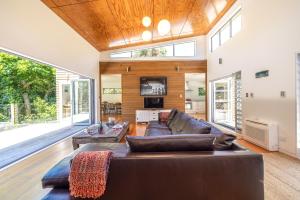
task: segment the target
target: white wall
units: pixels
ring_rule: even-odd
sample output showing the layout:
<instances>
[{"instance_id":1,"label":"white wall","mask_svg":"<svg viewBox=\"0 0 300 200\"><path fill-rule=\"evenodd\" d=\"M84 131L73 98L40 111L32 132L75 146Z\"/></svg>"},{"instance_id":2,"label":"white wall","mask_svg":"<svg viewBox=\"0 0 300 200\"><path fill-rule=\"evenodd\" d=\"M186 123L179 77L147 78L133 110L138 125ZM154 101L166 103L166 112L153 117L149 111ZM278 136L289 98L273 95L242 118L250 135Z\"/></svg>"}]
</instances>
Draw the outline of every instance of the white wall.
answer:
<instances>
[{"instance_id":1,"label":"white wall","mask_svg":"<svg viewBox=\"0 0 300 200\"><path fill-rule=\"evenodd\" d=\"M299 24L300 14L300 0L238 0L237 5L241 3L242 9L242 31L236 35L212 53L208 52L208 80L213 80L240 70L242 71L243 103L243 118L256 118L270 121L277 122L279 126L280 151L285 152L292 155L296 155L297 150L296 143L296 107L295 84L295 68L296 52L300 52L300 28ZM233 7L208 35L207 40L208 43L210 38L228 17L236 7ZM255 79L255 73L266 69L270 70L270 76L266 78ZM254 93L254 98L245 98L245 92ZM286 98L280 97L280 91L286 91ZM218 65L218 58L223 58L223 64Z\"/></svg>"},{"instance_id":2,"label":"white wall","mask_svg":"<svg viewBox=\"0 0 300 200\"><path fill-rule=\"evenodd\" d=\"M100 60L103 61L114 61L135 60L158 60L162 61L179 60L206 60L206 54L207 56L206 49L206 36L199 36L195 37L187 38L164 42L156 43L155 44L143 45L135 47L124 48L115 50L106 51L102 51L100 54ZM126 51L134 49L141 49L149 47L166 45L167 44L178 43L185 42L188 41L196 41L196 56L194 57L180 57L164 58L160 57L142 58L129 58L131 59L125 58L113 58L115 59L110 58L110 54L114 52L119 52Z\"/></svg>"},{"instance_id":3,"label":"white wall","mask_svg":"<svg viewBox=\"0 0 300 200\"><path fill-rule=\"evenodd\" d=\"M0 47L46 63L95 79L96 87L98 93L99 79L99 52L80 36L39 0L28 0L24 1L16 0L0 0ZM98 111L99 113L99 98L97 99ZM97 98L99 94L95 94Z\"/></svg>"}]
</instances>

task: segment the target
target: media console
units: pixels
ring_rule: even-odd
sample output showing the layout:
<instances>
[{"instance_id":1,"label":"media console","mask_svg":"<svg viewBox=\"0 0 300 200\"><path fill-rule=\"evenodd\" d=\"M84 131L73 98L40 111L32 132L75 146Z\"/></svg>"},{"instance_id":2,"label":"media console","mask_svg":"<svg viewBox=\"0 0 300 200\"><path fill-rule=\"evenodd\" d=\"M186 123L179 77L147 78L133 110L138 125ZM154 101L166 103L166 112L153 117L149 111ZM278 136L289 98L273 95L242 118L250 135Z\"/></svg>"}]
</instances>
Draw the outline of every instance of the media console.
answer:
<instances>
[{"instance_id":1,"label":"media console","mask_svg":"<svg viewBox=\"0 0 300 200\"><path fill-rule=\"evenodd\" d=\"M158 121L159 119L159 113L162 112L169 112L172 110L166 110L168 109L164 110L153 109L149 110L136 110L136 123L149 123L151 121Z\"/></svg>"}]
</instances>

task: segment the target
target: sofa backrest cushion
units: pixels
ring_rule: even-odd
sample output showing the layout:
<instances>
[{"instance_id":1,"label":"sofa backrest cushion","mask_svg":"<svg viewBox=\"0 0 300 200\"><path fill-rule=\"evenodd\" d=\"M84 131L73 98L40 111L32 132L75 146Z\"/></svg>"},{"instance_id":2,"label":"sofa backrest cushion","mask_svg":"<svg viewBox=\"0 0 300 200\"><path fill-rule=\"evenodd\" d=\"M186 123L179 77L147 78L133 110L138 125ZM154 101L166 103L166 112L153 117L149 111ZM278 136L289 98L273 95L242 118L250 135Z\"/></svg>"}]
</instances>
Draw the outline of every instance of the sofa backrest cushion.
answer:
<instances>
[{"instance_id":1,"label":"sofa backrest cushion","mask_svg":"<svg viewBox=\"0 0 300 200\"><path fill-rule=\"evenodd\" d=\"M214 149L220 151L227 150L231 150L233 145L233 143L236 138L236 136L228 134L224 134L220 136L217 136L215 141L214 142Z\"/></svg>"},{"instance_id":2,"label":"sofa backrest cushion","mask_svg":"<svg viewBox=\"0 0 300 200\"><path fill-rule=\"evenodd\" d=\"M186 123L191 119L193 118L187 114L182 112L178 112L175 116L171 123L169 127L171 130L173 135L174 134L180 134L180 133L183 129Z\"/></svg>"},{"instance_id":3,"label":"sofa backrest cushion","mask_svg":"<svg viewBox=\"0 0 300 200\"><path fill-rule=\"evenodd\" d=\"M172 121L177 113L179 111L176 109L172 109L168 117L167 122L166 123L168 127Z\"/></svg>"},{"instance_id":4,"label":"sofa backrest cushion","mask_svg":"<svg viewBox=\"0 0 300 200\"><path fill-rule=\"evenodd\" d=\"M177 151L212 151L214 148L213 143L215 139L215 136L208 134L193 134L191 135L180 135L158 136L127 136L126 139L129 146L131 152L156 152Z\"/></svg>"},{"instance_id":5,"label":"sofa backrest cushion","mask_svg":"<svg viewBox=\"0 0 300 200\"><path fill-rule=\"evenodd\" d=\"M202 126L207 126L211 127L211 131L210 133L216 136L222 136L224 133L219 129L208 122L204 120L200 119L201 120L198 120L201 125L202 123Z\"/></svg>"},{"instance_id":6,"label":"sofa backrest cushion","mask_svg":"<svg viewBox=\"0 0 300 200\"><path fill-rule=\"evenodd\" d=\"M185 124L181 132L181 134L209 134L211 131L211 127L200 123L197 119L193 119L193 118L189 120L185 123Z\"/></svg>"}]
</instances>

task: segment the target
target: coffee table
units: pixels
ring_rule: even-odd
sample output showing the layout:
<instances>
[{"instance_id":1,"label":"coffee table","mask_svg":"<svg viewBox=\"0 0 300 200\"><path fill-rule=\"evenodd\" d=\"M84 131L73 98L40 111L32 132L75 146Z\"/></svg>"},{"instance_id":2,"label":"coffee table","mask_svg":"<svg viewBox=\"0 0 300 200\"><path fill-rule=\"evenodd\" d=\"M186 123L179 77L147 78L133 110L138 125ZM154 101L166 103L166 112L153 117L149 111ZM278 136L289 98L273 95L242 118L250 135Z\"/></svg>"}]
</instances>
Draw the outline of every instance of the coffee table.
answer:
<instances>
[{"instance_id":1,"label":"coffee table","mask_svg":"<svg viewBox=\"0 0 300 200\"><path fill-rule=\"evenodd\" d=\"M73 148L74 150L78 148L80 144L95 143L117 143L128 133L129 129L129 122L119 122L116 124L121 124L123 128L115 129L114 129L112 125L110 125L107 123L102 123L102 127L100 130L96 130L94 134L89 134L86 129L73 136L72 139Z\"/></svg>"}]
</instances>

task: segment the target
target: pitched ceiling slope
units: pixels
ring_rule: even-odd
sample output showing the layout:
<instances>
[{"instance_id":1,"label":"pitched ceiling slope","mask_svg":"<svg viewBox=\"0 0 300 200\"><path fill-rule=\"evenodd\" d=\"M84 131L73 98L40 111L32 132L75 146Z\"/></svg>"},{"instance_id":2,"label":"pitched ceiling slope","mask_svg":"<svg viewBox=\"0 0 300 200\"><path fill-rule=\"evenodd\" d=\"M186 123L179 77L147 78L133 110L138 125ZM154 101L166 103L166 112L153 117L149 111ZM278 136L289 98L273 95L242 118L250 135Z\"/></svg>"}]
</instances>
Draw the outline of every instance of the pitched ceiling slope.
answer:
<instances>
[{"instance_id":1,"label":"pitched ceiling slope","mask_svg":"<svg viewBox=\"0 0 300 200\"><path fill-rule=\"evenodd\" d=\"M143 44L160 42L201 35L206 35L209 31L234 3L237 0L41 0L45 4L99 51L135 46ZM157 31L157 25L161 19L168 19L171 24L171 28L170 33L164 36L160 36ZM152 40L149 42L143 42L141 35L144 30L150 30L152 33ZM152 20L151 26L147 28L143 27L141 19L145 16L149 16Z\"/></svg>"}]
</instances>

